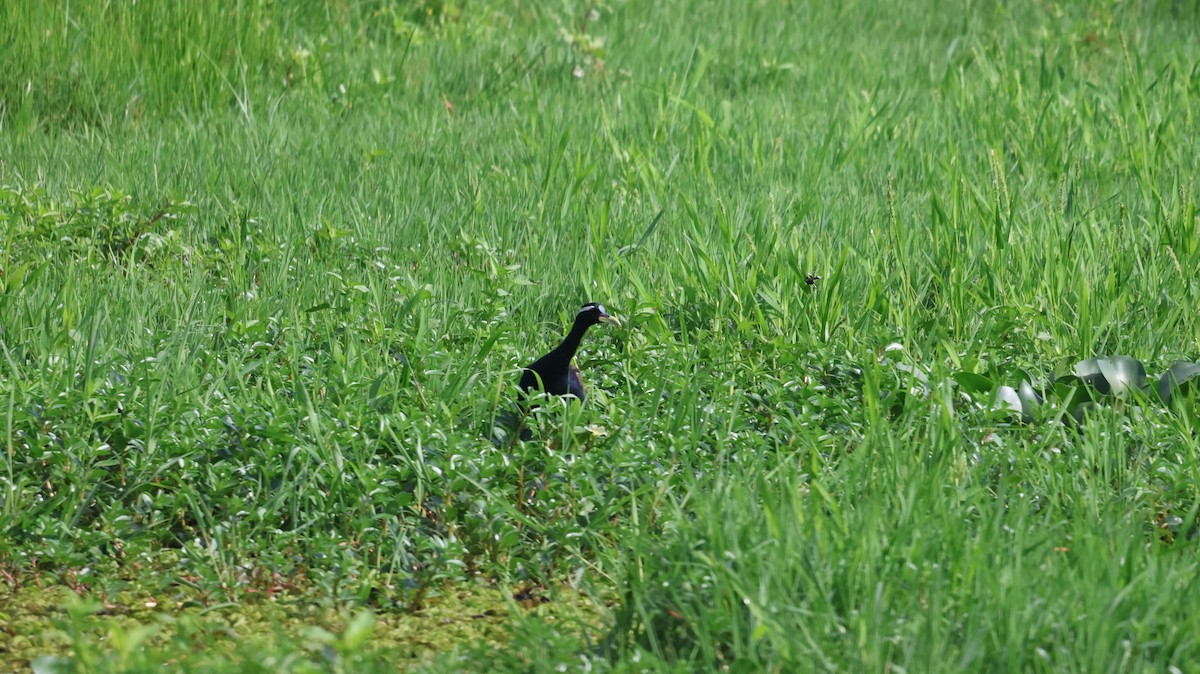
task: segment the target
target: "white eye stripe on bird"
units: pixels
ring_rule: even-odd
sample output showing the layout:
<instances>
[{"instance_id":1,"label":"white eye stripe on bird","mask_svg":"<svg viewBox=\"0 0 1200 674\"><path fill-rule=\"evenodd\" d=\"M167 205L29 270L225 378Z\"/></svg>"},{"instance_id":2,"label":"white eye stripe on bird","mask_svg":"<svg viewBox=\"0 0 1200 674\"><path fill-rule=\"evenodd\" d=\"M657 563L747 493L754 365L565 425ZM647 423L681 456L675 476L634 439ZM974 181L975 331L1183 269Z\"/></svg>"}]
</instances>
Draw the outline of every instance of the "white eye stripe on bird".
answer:
<instances>
[{"instance_id":1,"label":"white eye stripe on bird","mask_svg":"<svg viewBox=\"0 0 1200 674\"><path fill-rule=\"evenodd\" d=\"M577 314L582 314L590 311L596 308L601 313L607 313L603 306L599 304L594 303L590 303L581 307Z\"/></svg>"}]
</instances>

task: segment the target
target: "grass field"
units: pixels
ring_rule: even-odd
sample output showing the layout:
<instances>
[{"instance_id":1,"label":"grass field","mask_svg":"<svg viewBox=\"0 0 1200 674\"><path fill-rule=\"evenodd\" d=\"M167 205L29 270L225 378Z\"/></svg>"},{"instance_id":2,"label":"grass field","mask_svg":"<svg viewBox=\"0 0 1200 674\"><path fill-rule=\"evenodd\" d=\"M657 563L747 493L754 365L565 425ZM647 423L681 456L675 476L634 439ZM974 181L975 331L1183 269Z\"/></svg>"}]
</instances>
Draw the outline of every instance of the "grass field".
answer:
<instances>
[{"instance_id":1,"label":"grass field","mask_svg":"<svg viewBox=\"0 0 1200 674\"><path fill-rule=\"evenodd\" d=\"M1195 671L1200 661L1200 449L1196 397L1105 399L1078 424L1049 382L1080 360L1127 353L1145 364L1153 382L1176 361L1200 361L1200 107L1200 10L1193 1L940 2L379 0L139 2L10 0L0 5L0 670L48 672L696 671L993 672ZM583 301L602 301L626 326L591 330L578 358L591 387L586 405L552 402L537 411L532 439L494 442L494 425L513 407L520 368L556 344ZM992 406L995 386L1028 379L1047 399L1027 423Z\"/></svg>"}]
</instances>

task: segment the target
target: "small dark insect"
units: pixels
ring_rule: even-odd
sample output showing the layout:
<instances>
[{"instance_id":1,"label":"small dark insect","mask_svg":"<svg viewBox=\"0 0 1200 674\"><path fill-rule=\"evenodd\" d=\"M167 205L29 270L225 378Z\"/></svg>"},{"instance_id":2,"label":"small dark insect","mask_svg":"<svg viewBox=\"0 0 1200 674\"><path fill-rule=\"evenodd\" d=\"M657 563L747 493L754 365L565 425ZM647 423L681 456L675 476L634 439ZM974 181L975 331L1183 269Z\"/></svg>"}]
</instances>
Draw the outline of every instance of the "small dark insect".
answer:
<instances>
[{"instance_id":1,"label":"small dark insect","mask_svg":"<svg viewBox=\"0 0 1200 674\"><path fill-rule=\"evenodd\" d=\"M822 277L818 275L809 273L811 274L806 274L805 281L807 285L815 287Z\"/></svg>"}]
</instances>

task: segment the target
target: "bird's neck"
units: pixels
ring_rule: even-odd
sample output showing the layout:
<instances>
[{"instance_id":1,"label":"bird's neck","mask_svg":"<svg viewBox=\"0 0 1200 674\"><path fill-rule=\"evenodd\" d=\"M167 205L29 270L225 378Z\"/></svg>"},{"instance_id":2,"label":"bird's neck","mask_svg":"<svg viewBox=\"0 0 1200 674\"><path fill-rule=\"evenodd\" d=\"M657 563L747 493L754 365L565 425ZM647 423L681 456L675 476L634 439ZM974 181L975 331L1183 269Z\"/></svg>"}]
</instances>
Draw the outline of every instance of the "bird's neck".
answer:
<instances>
[{"instance_id":1,"label":"bird's neck","mask_svg":"<svg viewBox=\"0 0 1200 674\"><path fill-rule=\"evenodd\" d=\"M554 349L554 353L561 359L568 361L574 356L579 346L583 336L587 330L589 326L577 321L573 326L571 330L559 345Z\"/></svg>"}]
</instances>

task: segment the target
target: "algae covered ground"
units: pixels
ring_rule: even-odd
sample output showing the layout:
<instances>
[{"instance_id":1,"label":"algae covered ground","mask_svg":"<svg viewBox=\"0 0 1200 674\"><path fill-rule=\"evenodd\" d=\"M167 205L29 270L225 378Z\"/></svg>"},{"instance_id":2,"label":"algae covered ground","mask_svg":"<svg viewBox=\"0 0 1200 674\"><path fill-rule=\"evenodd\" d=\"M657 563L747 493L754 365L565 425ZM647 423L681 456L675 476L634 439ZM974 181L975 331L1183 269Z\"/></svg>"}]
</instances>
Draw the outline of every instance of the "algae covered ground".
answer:
<instances>
[{"instance_id":1,"label":"algae covered ground","mask_svg":"<svg viewBox=\"0 0 1200 674\"><path fill-rule=\"evenodd\" d=\"M1200 497L1195 361L1200 360L1200 219L1196 210L1200 125L1200 8L1189 2L938 2L389 0L124 2L9 0L0 9L0 670L48 672L1192 671L1200 660L1198 520ZM520 368L555 345L584 301L602 302L625 326L591 330L577 358L590 387L586 405L547 400L529 419L530 438L501 432L514 407Z\"/></svg>"}]
</instances>

